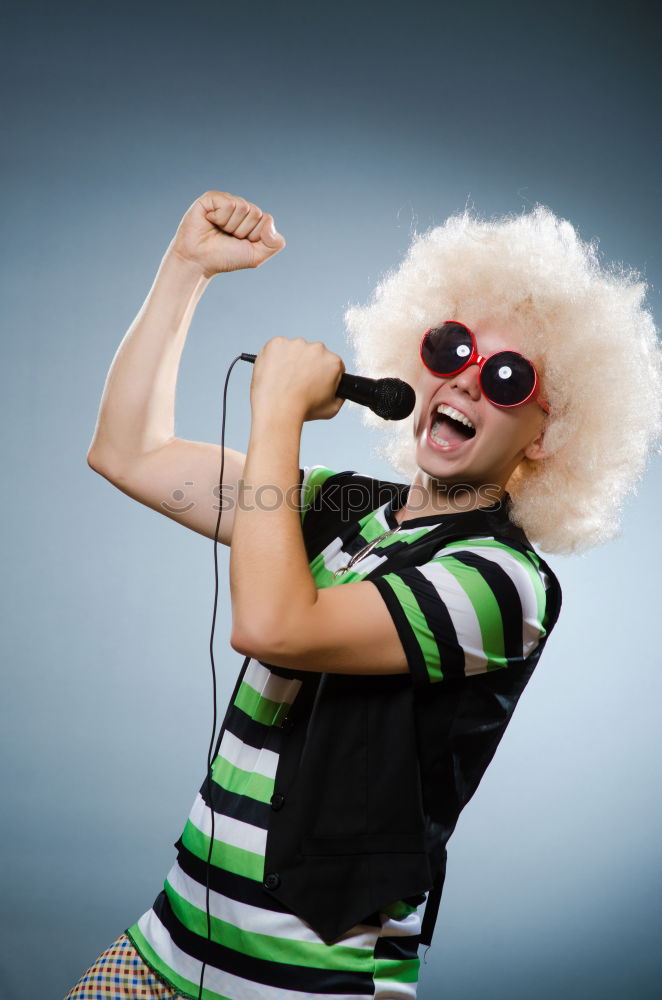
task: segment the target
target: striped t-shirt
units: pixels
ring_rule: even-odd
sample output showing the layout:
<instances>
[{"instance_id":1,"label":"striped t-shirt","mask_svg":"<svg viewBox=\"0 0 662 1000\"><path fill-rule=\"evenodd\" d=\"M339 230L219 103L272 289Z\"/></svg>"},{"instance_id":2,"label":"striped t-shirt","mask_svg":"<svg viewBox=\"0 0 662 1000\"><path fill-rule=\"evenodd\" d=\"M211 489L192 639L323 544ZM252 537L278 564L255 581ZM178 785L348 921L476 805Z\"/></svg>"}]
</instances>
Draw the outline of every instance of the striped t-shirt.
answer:
<instances>
[{"instance_id":1,"label":"striped t-shirt","mask_svg":"<svg viewBox=\"0 0 662 1000\"><path fill-rule=\"evenodd\" d=\"M288 1000L371 997L398 1000L415 997L418 974L417 948L421 922L415 907L403 901L385 900L383 909L329 945L263 888L265 847L272 809L280 808L274 785L287 714L301 686L298 679L250 658L224 721L218 753L213 764L211 794L205 780L178 843L179 854L155 903L127 932L147 964L184 996L197 998L202 962L206 962L203 994L207 1000ZM423 566L402 568L374 580L397 627L415 684L436 683L450 676L478 674L522 661L545 634L545 576L532 553L528 556L492 538L477 538L445 545ZM413 518L399 525L394 517L404 489L398 486L386 501L371 509L384 484L351 472L335 473L321 465L302 469L303 527L311 574L320 588L360 581L391 553L419 538L442 520L440 515ZM206 884L213 811L214 837L210 875L211 943L207 942ZM355 520L348 508L368 510Z\"/></svg>"}]
</instances>

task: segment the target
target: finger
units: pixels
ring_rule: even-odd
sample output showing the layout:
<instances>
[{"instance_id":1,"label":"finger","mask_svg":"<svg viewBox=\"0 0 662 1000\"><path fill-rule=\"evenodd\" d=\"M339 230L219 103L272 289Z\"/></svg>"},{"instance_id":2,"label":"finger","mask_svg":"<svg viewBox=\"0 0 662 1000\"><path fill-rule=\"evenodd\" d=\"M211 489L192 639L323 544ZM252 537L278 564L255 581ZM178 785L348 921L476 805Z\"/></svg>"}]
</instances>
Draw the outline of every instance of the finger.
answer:
<instances>
[{"instance_id":1,"label":"finger","mask_svg":"<svg viewBox=\"0 0 662 1000\"><path fill-rule=\"evenodd\" d=\"M271 216L262 212L260 217L256 222L252 230L248 233L246 237L250 242L255 243L259 242L261 238L261 234L264 226L269 224L269 219L273 221Z\"/></svg>"},{"instance_id":2,"label":"finger","mask_svg":"<svg viewBox=\"0 0 662 1000\"><path fill-rule=\"evenodd\" d=\"M221 200L220 204L207 213L208 220L225 232L233 235L235 230L246 217L251 207L245 199L228 195L226 198Z\"/></svg>"},{"instance_id":3,"label":"finger","mask_svg":"<svg viewBox=\"0 0 662 1000\"><path fill-rule=\"evenodd\" d=\"M228 224L239 203L245 203L245 199L240 198L227 192L219 191L208 191L197 200L201 206L208 221L223 230Z\"/></svg>"},{"instance_id":4,"label":"finger","mask_svg":"<svg viewBox=\"0 0 662 1000\"><path fill-rule=\"evenodd\" d=\"M250 241L261 242L269 253L274 253L285 246L285 239L276 229L273 216L267 213L263 217L262 223L256 228L256 232L260 232L257 240L253 240L253 234Z\"/></svg>"},{"instance_id":5,"label":"finger","mask_svg":"<svg viewBox=\"0 0 662 1000\"><path fill-rule=\"evenodd\" d=\"M263 216L262 210L257 206L249 203L249 210L246 216L235 229L233 235L238 238L247 238L250 234L259 224Z\"/></svg>"},{"instance_id":6,"label":"finger","mask_svg":"<svg viewBox=\"0 0 662 1000\"><path fill-rule=\"evenodd\" d=\"M235 235L237 228L241 225L248 215L252 206L243 199L237 197L234 209L227 223L223 228L225 232Z\"/></svg>"}]
</instances>

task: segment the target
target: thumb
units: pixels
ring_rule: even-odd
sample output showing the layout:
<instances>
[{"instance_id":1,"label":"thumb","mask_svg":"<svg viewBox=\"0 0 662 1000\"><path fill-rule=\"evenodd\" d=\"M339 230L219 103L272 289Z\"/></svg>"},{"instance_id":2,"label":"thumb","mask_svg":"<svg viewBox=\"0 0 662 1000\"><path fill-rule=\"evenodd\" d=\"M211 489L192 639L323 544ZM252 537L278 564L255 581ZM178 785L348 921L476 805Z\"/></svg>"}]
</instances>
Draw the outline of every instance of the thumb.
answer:
<instances>
[{"instance_id":1,"label":"thumb","mask_svg":"<svg viewBox=\"0 0 662 1000\"><path fill-rule=\"evenodd\" d=\"M284 237L276 230L273 215L267 214L263 217L259 240L270 255L280 250L286 245Z\"/></svg>"}]
</instances>

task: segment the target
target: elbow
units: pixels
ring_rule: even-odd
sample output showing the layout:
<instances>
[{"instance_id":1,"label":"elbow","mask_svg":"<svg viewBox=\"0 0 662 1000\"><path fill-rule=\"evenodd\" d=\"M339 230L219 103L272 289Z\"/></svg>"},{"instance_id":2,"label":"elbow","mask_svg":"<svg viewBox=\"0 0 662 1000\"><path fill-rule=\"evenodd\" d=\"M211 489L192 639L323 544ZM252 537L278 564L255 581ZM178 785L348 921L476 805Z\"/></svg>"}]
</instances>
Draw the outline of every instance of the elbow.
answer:
<instances>
[{"instance_id":1,"label":"elbow","mask_svg":"<svg viewBox=\"0 0 662 1000\"><path fill-rule=\"evenodd\" d=\"M121 480L123 473L116 457L114 458L106 452L104 452L92 445L88 450L86 458L88 466L95 472L112 483L116 483Z\"/></svg>"},{"instance_id":2,"label":"elbow","mask_svg":"<svg viewBox=\"0 0 662 1000\"><path fill-rule=\"evenodd\" d=\"M291 644L283 634L281 629L276 629L273 624L257 619L249 623L244 623L234 620L230 638L230 644L233 649L240 654L277 665L287 666L286 662L293 652Z\"/></svg>"},{"instance_id":3,"label":"elbow","mask_svg":"<svg viewBox=\"0 0 662 1000\"><path fill-rule=\"evenodd\" d=\"M246 633L241 631L233 624L230 639L230 645L233 650L245 656L256 656L252 649L252 645Z\"/></svg>"},{"instance_id":4,"label":"elbow","mask_svg":"<svg viewBox=\"0 0 662 1000\"><path fill-rule=\"evenodd\" d=\"M94 449L91 446L86 455L88 465L93 471L97 472L101 472L102 463L100 457Z\"/></svg>"},{"instance_id":5,"label":"elbow","mask_svg":"<svg viewBox=\"0 0 662 1000\"><path fill-rule=\"evenodd\" d=\"M109 466L108 456L103 454L99 448L92 444L89 448L86 456L88 466L94 471L108 478Z\"/></svg>"}]
</instances>

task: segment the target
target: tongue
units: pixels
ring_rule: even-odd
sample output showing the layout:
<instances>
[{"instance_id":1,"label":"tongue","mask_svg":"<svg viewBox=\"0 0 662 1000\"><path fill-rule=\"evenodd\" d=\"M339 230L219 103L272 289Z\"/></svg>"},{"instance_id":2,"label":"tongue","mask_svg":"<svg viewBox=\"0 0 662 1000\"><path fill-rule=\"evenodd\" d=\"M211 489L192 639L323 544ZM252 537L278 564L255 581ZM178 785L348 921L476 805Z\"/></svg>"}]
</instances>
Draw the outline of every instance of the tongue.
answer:
<instances>
[{"instance_id":1,"label":"tongue","mask_svg":"<svg viewBox=\"0 0 662 1000\"><path fill-rule=\"evenodd\" d=\"M462 432L457 422L443 415L438 415L436 419L433 421L431 429L435 437L444 440L450 444L457 444L466 441L468 435Z\"/></svg>"}]
</instances>

